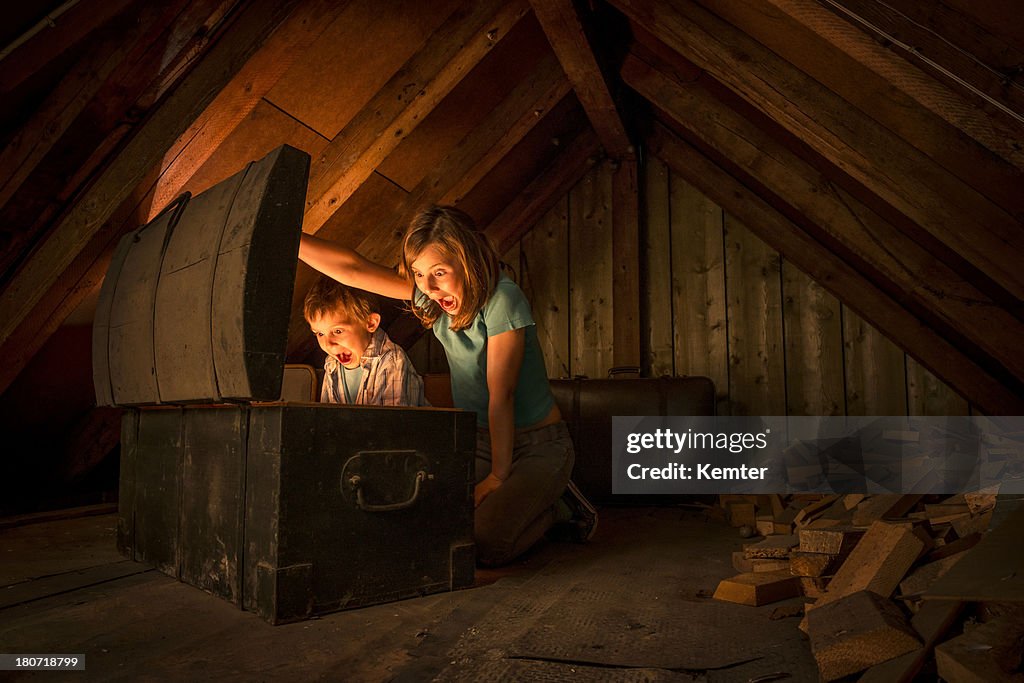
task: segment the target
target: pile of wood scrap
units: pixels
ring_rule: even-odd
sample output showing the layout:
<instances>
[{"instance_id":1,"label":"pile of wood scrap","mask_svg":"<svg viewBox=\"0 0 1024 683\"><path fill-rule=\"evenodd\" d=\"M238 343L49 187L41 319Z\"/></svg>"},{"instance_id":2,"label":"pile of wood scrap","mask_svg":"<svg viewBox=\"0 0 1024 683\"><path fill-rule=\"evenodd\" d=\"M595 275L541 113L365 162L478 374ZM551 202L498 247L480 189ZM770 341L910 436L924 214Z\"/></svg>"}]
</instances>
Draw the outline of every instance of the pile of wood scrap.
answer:
<instances>
[{"instance_id":1,"label":"pile of wood scrap","mask_svg":"<svg viewBox=\"0 0 1024 683\"><path fill-rule=\"evenodd\" d=\"M719 502L731 524L739 528L742 537L756 531L757 536L732 555L738 575L722 581L713 595L717 599L755 606L804 595L804 617L799 627L806 632L823 680L830 681L865 672L860 680L911 681L925 668L949 681L1024 680L1021 670L1024 630L1024 551L1019 541L1024 522L1024 505L1001 522L998 530L987 532L997 502L993 491L943 497L914 495L722 495ZM1000 506L1004 510L1018 502L1008 501Z\"/></svg>"}]
</instances>

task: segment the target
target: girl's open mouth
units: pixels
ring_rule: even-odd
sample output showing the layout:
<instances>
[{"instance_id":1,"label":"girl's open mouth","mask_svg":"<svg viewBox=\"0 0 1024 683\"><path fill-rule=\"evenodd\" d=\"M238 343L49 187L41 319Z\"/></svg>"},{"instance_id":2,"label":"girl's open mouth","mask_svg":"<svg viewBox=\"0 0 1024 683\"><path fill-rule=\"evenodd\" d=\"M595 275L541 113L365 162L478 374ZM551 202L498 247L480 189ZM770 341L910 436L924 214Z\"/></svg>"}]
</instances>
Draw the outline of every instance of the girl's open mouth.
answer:
<instances>
[{"instance_id":1,"label":"girl's open mouth","mask_svg":"<svg viewBox=\"0 0 1024 683\"><path fill-rule=\"evenodd\" d=\"M444 311L449 311L455 308L456 304L455 298L451 296L447 296L442 298L438 300L439 305L441 306Z\"/></svg>"}]
</instances>

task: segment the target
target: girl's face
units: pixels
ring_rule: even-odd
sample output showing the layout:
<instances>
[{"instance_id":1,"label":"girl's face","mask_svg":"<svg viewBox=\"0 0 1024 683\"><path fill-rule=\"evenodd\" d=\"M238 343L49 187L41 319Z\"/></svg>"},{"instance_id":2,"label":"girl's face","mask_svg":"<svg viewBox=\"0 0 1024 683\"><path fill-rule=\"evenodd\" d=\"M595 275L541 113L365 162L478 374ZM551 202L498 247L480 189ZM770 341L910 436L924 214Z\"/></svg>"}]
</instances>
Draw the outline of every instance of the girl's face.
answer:
<instances>
[{"instance_id":1,"label":"girl's face","mask_svg":"<svg viewBox=\"0 0 1024 683\"><path fill-rule=\"evenodd\" d=\"M440 305L443 311L451 316L457 314L464 300L465 277L463 269L434 245L428 245L411 264L411 268L417 288Z\"/></svg>"}]
</instances>

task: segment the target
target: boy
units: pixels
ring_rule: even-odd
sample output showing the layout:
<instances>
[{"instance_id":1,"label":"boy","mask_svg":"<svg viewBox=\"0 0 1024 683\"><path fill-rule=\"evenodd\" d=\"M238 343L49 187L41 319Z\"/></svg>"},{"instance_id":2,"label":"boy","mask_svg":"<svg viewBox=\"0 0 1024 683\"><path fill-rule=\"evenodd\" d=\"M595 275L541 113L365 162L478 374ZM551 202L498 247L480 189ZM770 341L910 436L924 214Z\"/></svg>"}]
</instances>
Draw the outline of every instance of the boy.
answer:
<instances>
[{"instance_id":1,"label":"boy","mask_svg":"<svg viewBox=\"0 0 1024 683\"><path fill-rule=\"evenodd\" d=\"M304 314L321 348L327 355L320 402L348 404L403 406L419 406L430 405L425 401L422 381L402 348L392 342L379 326L381 318L376 298L369 293L348 287L330 278L323 277L309 290L304 303Z\"/></svg>"}]
</instances>

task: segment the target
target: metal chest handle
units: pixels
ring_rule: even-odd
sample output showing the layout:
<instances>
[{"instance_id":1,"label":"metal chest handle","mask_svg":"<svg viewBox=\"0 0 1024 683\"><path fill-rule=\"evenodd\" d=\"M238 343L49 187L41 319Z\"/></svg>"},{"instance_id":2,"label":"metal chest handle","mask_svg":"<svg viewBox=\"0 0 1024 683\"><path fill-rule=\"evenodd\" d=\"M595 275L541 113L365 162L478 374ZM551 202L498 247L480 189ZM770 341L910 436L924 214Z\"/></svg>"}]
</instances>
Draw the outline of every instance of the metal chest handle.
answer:
<instances>
[{"instance_id":1,"label":"metal chest handle","mask_svg":"<svg viewBox=\"0 0 1024 683\"><path fill-rule=\"evenodd\" d=\"M421 470L416 473L414 484L414 489L411 496L408 500L396 503L376 505L366 503L363 496L362 483L361 479L359 475L354 475L350 477L347 483L356 493L356 504L359 509L368 512L383 512L401 510L412 506L418 498L421 488L421 484L427 477L427 473Z\"/></svg>"}]
</instances>

